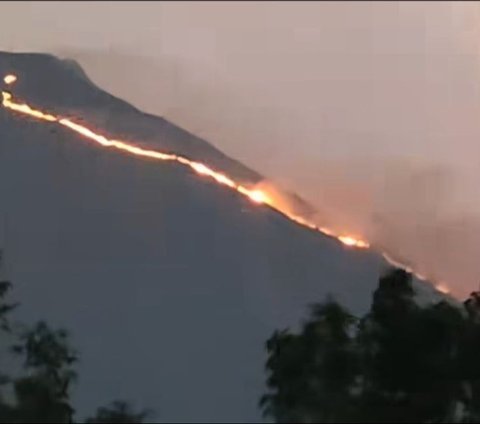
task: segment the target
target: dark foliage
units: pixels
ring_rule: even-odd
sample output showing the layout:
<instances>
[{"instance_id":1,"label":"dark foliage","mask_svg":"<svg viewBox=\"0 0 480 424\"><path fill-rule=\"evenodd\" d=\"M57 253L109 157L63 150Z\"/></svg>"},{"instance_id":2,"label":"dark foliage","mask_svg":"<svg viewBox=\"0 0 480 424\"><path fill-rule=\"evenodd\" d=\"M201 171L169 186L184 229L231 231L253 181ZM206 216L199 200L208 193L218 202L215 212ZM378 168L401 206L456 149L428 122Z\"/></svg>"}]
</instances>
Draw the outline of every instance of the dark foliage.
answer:
<instances>
[{"instance_id":1,"label":"dark foliage","mask_svg":"<svg viewBox=\"0 0 480 424\"><path fill-rule=\"evenodd\" d=\"M0 280L0 331L6 337L15 341L10 350L15 356L21 360L23 367L23 375L13 378L0 372L0 422L9 423L73 423L74 409L71 403L70 390L77 377L73 367L78 359L77 355L70 346L68 334L65 330L53 330L43 321L26 330L14 331L10 318L10 314L17 305L5 302L11 286L10 282ZM142 423L150 413L146 411L134 412L126 402L117 402L106 408L99 408L95 417L88 420L89 423Z\"/></svg>"},{"instance_id":2,"label":"dark foliage","mask_svg":"<svg viewBox=\"0 0 480 424\"><path fill-rule=\"evenodd\" d=\"M99 408L95 416L91 418L87 419L86 423L93 424L110 423L127 424L142 423L151 413L146 410L135 412L127 402L123 401L114 401L110 406Z\"/></svg>"},{"instance_id":3,"label":"dark foliage","mask_svg":"<svg viewBox=\"0 0 480 424\"><path fill-rule=\"evenodd\" d=\"M410 274L402 270L394 269L381 277L369 312L358 321L343 307L331 299L314 307L309 319L297 335L287 330L275 332L266 345L267 350L268 392L260 401L265 414L279 422L478 422L480 418L480 363L477 356L480 351L480 296L473 294L463 307L444 301L421 308L416 302Z\"/></svg>"}]
</instances>

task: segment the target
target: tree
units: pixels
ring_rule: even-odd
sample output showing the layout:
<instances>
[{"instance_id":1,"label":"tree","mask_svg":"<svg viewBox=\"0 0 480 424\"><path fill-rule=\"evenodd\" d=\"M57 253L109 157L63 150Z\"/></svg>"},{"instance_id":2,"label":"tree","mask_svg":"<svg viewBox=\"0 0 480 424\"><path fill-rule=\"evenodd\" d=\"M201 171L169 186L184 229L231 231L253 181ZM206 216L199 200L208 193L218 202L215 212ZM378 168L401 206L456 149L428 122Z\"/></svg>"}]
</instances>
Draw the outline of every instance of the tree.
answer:
<instances>
[{"instance_id":1,"label":"tree","mask_svg":"<svg viewBox=\"0 0 480 424\"><path fill-rule=\"evenodd\" d=\"M12 332L10 320L10 313L16 308L17 304L8 303L6 299L8 292L11 290L12 286L10 282L6 280L2 280L0 283L0 333L3 336ZM12 422L15 409L6 402L3 391L0 391L0 422ZM0 389L2 389L12 381L9 376L0 369ZM1 266L2 252L0 249L0 268Z\"/></svg>"},{"instance_id":2,"label":"tree","mask_svg":"<svg viewBox=\"0 0 480 424\"><path fill-rule=\"evenodd\" d=\"M20 343L13 346L13 351L24 358L24 369L29 372L28 376L19 379L14 382L14 388L17 401L18 419L23 422L55 422L63 423L72 421L74 410L70 403L70 395L69 391L72 383L76 379L76 374L72 367L77 360L77 356L69 346L67 332L63 330L52 331L45 322L40 322L19 337Z\"/></svg>"},{"instance_id":3,"label":"tree","mask_svg":"<svg viewBox=\"0 0 480 424\"><path fill-rule=\"evenodd\" d=\"M378 287L374 293L370 310L358 322L341 305L331 301L318 305L297 335L287 330L274 333L267 343L267 393L260 401L265 414L280 422L469 422L478 422L480 417L480 367L478 359L480 348L480 296L473 296L463 309L444 300L422 308L416 302L411 275L403 270L392 269L380 278Z\"/></svg>"},{"instance_id":4,"label":"tree","mask_svg":"<svg viewBox=\"0 0 480 424\"><path fill-rule=\"evenodd\" d=\"M460 373L461 360L460 353L464 346L464 336L467 324L464 313L459 307L454 306L446 301L441 301L420 311L419 328L417 334L416 347L417 367L416 374L417 378L415 390L411 393L411 398L418 398L417 405L420 419L432 421L448 420L446 421L461 420L457 415L458 407L463 400L463 379Z\"/></svg>"},{"instance_id":5,"label":"tree","mask_svg":"<svg viewBox=\"0 0 480 424\"><path fill-rule=\"evenodd\" d=\"M10 320L10 314L18 305L6 301L6 297L12 286L10 282L3 279L0 283L0 333L8 344L7 336L15 341L11 350L22 362L24 375L14 378L0 372L0 422L9 423L72 423L74 411L70 397L70 390L77 377L74 367L78 359L76 353L70 346L68 333L64 329L53 330L42 320L31 328L24 330L17 330L22 326L13 327ZM141 423L151 413L147 411L134 412L126 402L116 401L108 408L101 408L97 411L97 415L87 422L98 422ZM13 389L13 398L8 401L4 393L7 386Z\"/></svg>"},{"instance_id":6,"label":"tree","mask_svg":"<svg viewBox=\"0 0 480 424\"><path fill-rule=\"evenodd\" d=\"M7 332L11 332L11 325L9 319L9 314L18 306L17 304L7 303L5 302L5 298L8 292L11 290L12 286L10 282L5 280L0 282L0 330Z\"/></svg>"},{"instance_id":7,"label":"tree","mask_svg":"<svg viewBox=\"0 0 480 424\"><path fill-rule=\"evenodd\" d=\"M352 345L351 330L355 320L348 312L332 299L327 299L327 301L313 306L310 320L303 327L301 334L295 335L287 331L277 332L268 340L266 345L269 356L267 367L269 374L267 383L270 392L262 398L260 403L266 415L272 417L278 422L321 422L347 421L350 417L356 373L357 359Z\"/></svg>"},{"instance_id":8,"label":"tree","mask_svg":"<svg viewBox=\"0 0 480 424\"><path fill-rule=\"evenodd\" d=\"M93 424L109 423L128 424L143 423L146 418L151 415L150 411L146 410L135 412L127 402L117 400L107 407L102 407L98 409L95 416L86 420L86 423Z\"/></svg>"},{"instance_id":9,"label":"tree","mask_svg":"<svg viewBox=\"0 0 480 424\"><path fill-rule=\"evenodd\" d=\"M463 384L462 399L465 405L465 422L480 422L480 363L478 360L478 352L480 352L480 293L474 291L464 303L464 305L467 315L466 328L463 334L463 338L459 354L459 373Z\"/></svg>"},{"instance_id":10,"label":"tree","mask_svg":"<svg viewBox=\"0 0 480 424\"><path fill-rule=\"evenodd\" d=\"M425 308L420 308L415 302L413 289L411 283L411 275L402 270L393 270L380 279L379 286L374 294L371 310L362 321L358 335L359 348L362 350L364 382L361 415L372 422L415 422L436 421L451 417L454 412L460 391L456 355L460 345L464 322L461 310L443 301Z\"/></svg>"},{"instance_id":11,"label":"tree","mask_svg":"<svg viewBox=\"0 0 480 424\"><path fill-rule=\"evenodd\" d=\"M411 283L411 276L403 270L392 270L380 278L378 287L373 296L373 300L370 311L361 321L357 337L363 365L363 389L361 415L375 422L407 422L411 416L415 416L409 393L416 389L418 382L418 372L422 372L419 365L418 350L416 345L419 340L419 313L420 309L415 303L413 297L414 293Z\"/></svg>"}]
</instances>

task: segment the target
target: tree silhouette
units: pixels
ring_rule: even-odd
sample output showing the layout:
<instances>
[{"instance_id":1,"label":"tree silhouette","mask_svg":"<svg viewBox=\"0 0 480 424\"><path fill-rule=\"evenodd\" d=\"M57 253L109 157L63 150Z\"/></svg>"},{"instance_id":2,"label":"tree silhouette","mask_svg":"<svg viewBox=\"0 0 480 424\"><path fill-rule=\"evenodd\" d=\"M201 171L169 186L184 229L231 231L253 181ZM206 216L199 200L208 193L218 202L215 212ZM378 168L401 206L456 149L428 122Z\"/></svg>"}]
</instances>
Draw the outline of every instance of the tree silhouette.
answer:
<instances>
[{"instance_id":1,"label":"tree silhouette","mask_svg":"<svg viewBox=\"0 0 480 424\"><path fill-rule=\"evenodd\" d=\"M422 309L415 303L410 274L401 270L394 270L380 279L379 286L374 294L371 310L363 319L357 336L362 353L364 384L360 415L373 422L422 422L430 420L438 421L452 414L458 395L456 362L451 355L459 349L459 339L464 321L460 310L443 302Z\"/></svg>"},{"instance_id":2,"label":"tree silhouette","mask_svg":"<svg viewBox=\"0 0 480 424\"><path fill-rule=\"evenodd\" d=\"M78 359L75 351L70 347L68 334L64 329L53 330L42 320L30 328L18 330L24 326L13 326L10 319L10 314L18 305L7 302L6 298L12 286L9 281L0 281L0 331L6 342L11 339L16 340L10 350L16 358L20 359L23 366L23 375L14 378L0 372L0 423L72 423L74 411L70 397L70 390L77 377L74 367ZM134 412L127 403L118 401L108 408L99 408L95 417L86 421L102 423L110 422L129 423L141 423L151 413L147 411ZM11 389L12 396L6 396L7 389Z\"/></svg>"},{"instance_id":3,"label":"tree silhouette","mask_svg":"<svg viewBox=\"0 0 480 424\"><path fill-rule=\"evenodd\" d=\"M86 420L86 423L93 424L109 423L128 424L142 423L147 417L151 415L150 411L146 410L135 412L127 402L117 400L107 407L102 407L98 409L95 416Z\"/></svg>"},{"instance_id":4,"label":"tree silhouette","mask_svg":"<svg viewBox=\"0 0 480 424\"><path fill-rule=\"evenodd\" d=\"M474 291L464 303L465 308L467 312L467 321L459 354L459 371L460 377L463 383L462 399L466 407L465 417L467 422L480 422L480 363L478 359L478 352L480 352L480 293Z\"/></svg>"},{"instance_id":5,"label":"tree silhouette","mask_svg":"<svg viewBox=\"0 0 480 424\"><path fill-rule=\"evenodd\" d=\"M62 330L52 331L45 322L40 322L31 329L20 335L18 344L13 345L13 351L24 359L24 369L30 374L15 381L14 386L17 403L19 420L23 422L71 422L74 410L70 403L69 390L77 375L71 367L77 360L76 355L68 345L68 337L66 331Z\"/></svg>"},{"instance_id":6,"label":"tree silhouette","mask_svg":"<svg viewBox=\"0 0 480 424\"><path fill-rule=\"evenodd\" d=\"M329 299L324 303L313 305L310 321L304 324L301 335L295 335L287 331L277 332L268 340L266 345L269 356L267 367L270 375L267 384L269 392L260 400L266 414L273 417L279 422L293 422L344 421L348 419L350 414L350 407L353 395L350 390L356 377L357 360L350 333L354 318L334 300Z\"/></svg>"},{"instance_id":7,"label":"tree silhouette","mask_svg":"<svg viewBox=\"0 0 480 424\"><path fill-rule=\"evenodd\" d=\"M275 333L267 342L267 394L262 397L261 405L265 414L279 422L478 422L480 417L480 364L478 360L480 349L480 295L474 293L463 307L444 300L422 307L417 304L410 274L402 270L392 269L380 278L378 287L374 293L370 310L357 322L345 308L330 299L316 307L298 334L285 330Z\"/></svg>"}]
</instances>

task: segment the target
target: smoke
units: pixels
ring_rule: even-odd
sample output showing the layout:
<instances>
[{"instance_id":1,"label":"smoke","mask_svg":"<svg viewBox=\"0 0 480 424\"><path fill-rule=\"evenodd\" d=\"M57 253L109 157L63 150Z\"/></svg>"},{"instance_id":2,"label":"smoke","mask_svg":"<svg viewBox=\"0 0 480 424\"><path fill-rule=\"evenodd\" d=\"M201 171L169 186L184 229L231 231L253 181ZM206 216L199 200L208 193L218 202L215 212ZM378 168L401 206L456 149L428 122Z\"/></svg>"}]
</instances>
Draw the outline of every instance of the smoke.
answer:
<instances>
[{"instance_id":1,"label":"smoke","mask_svg":"<svg viewBox=\"0 0 480 424\"><path fill-rule=\"evenodd\" d=\"M179 3L110 5L42 3L42 7L9 5L9 12L18 14L14 29L6 21L1 29L6 48L21 50L46 50L79 60L95 83L149 112L162 115L211 142L219 148L311 202L318 209L317 223L362 236L463 296L476 287L480 277L480 198L479 194L480 168L480 73L478 55L480 5L474 3L330 2L316 3L286 3ZM18 22L23 20L25 31L19 34Z\"/></svg>"}]
</instances>

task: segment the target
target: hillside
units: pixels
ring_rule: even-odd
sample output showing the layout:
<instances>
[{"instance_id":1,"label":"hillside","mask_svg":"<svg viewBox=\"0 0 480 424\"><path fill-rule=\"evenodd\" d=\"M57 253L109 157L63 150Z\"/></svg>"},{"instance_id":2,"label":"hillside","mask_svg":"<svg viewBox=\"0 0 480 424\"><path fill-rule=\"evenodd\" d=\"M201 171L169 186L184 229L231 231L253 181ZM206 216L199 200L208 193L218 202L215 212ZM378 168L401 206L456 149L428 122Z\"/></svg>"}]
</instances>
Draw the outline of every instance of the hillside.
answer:
<instances>
[{"instance_id":1,"label":"hillside","mask_svg":"<svg viewBox=\"0 0 480 424\"><path fill-rule=\"evenodd\" d=\"M354 250L333 239L303 228L267 207L260 207L239 195L172 164L162 164L99 148L64 128L58 128L0 109L0 243L5 252L8 277L15 283L14 295L23 303L18 315L27 320L43 319L69 329L81 354L80 380L74 397L81 413L120 396L156 410L161 421L256 421L261 417L256 403L263 390L264 343L274 329L297 325L308 305L331 292L355 312L364 312L385 262L375 252ZM19 76L14 95L54 112L87 121L108 134L141 145L183 154L229 172L241 181L260 182L262 176L223 154L215 147L163 119L145 114L91 84L77 65L45 55L0 53L0 76L12 72Z\"/></svg>"}]
</instances>

